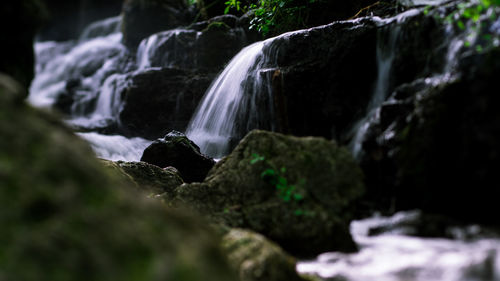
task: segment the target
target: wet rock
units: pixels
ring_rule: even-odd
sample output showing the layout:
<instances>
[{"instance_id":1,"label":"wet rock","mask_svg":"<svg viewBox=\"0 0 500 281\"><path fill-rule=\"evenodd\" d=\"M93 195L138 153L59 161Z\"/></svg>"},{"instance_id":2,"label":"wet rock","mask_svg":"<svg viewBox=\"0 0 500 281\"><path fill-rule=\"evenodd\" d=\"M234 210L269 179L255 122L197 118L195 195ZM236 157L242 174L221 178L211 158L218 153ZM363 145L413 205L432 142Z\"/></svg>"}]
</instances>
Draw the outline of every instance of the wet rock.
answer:
<instances>
[{"instance_id":1,"label":"wet rock","mask_svg":"<svg viewBox=\"0 0 500 281\"><path fill-rule=\"evenodd\" d=\"M269 44L264 49L264 53L273 54L272 66L277 65L280 72L275 81L280 85L273 85L273 89L278 89L281 93L274 93L275 96L283 96L283 104L286 114L282 119L288 121L289 133L296 135L313 135L339 139L347 133L353 123L364 114L364 109L368 104L373 82L377 74L375 50L377 33L376 23L369 20L355 22L340 22L282 36ZM360 83L360 79L367 82Z\"/></svg>"},{"instance_id":2,"label":"wet rock","mask_svg":"<svg viewBox=\"0 0 500 281\"><path fill-rule=\"evenodd\" d=\"M146 148L141 158L142 161L161 167L165 167L172 166L178 169L185 182L200 182L204 180L210 169L214 166L215 162L214 160L200 153L199 147L180 132L172 131L162 139L158 139L152 144Z\"/></svg>"},{"instance_id":3,"label":"wet rock","mask_svg":"<svg viewBox=\"0 0 500 281\"><path fill-rule=\"evenodd\" d=\"M155 201L144 199L130 188L128 183L111 171L103 168L85 142L77 137L56 118L29 107L16 97L23 96L16 92L21 87L1 76L0 81L0 191L0 219L2 226L0 233L0 244L0 277L6 280L91 280L236 280L220 251L220 240L198 219L187 214L169 210Z\"/></svg>"},{"instance_id":4,"label":"wet rock","mask_svg":"<svg viewBox=\"0 0 500 281\"><path fill-rule=\"evenodd\" d=\"M188 11L188 7L185 1L181 0L126 0L123 5L123 20L122 27L124 44L128 47L134 49L138 46L141 40L155 33L190 24L192 20Z\"/></svg>"},{"instance_id":5,"label":"wet rock","mask_svg":"<svg viewBox=\"0 0 500 281\"><path fill-rule=\"evenodd\" d=\"M178 171L174 168L170 167L163 169L153 165L143 162L129 162L119 161L115 162L104 160L102 160L105 165L113 169L119 170L118 172L122 173L124 177L134 182L140 190L144 191L149 195L172 194L177 187L184 183Z\"/></svg>"},{"instance_id":6,"label":"wet rock","mask_svg":"<svg viewBox=\"0 0 500 281\"><path fill-rule=\"evenodd\" d=\"M296 281L305 280L297 275L295 268L295 259L290 256L286 253L276 244L268 240L262 235L247 230L239 229L232 229L222 237L222 247L228 255L228 259L233 268L238 272L241 281L276 281L285 280Z\"/></svg>"},{"instance_id":7,"label":"wet rock","mask_svg":"<svg viewBox=\"0 0 500 281\"><path fill-rule=\"evenodd\" d=\"M212 81L213 76L195 73L177 69L156 69L134 72L127 77L127 86L118 91L121 96L124 103L123 108L119 115L121 128L125 132L130 135L144 137L150 139L154 139L166 134L172 130L184 131L189 121L204 93Z\"/></svg>"},{"instance_id":8,"label":"wet rock","mask_svg":"<svg viewBox=\"0 0 500 281\"><path fill-rule=\"evenodd\" d=\"M25 1L3 1L0 5L0 31L5 40L2 40L2 51L0 57L0 71L13 77L21 83L26 89L30 84L34 76L34 49L33 51L34 36L45 20L47 16L45 7L41 1L35 0L27 0Z\"/></svg>"},{"instance_id":9,"label":"wet rock","mask_svg":"<svg viewBox=\"0 0 500 281\"><path fill-rule=\"evenodd\" d=\"M286 250L297 255L312 255L331 250L351 251L356 249L348 230L351 202L363 192L363 177L361 171L348 152L334 143L321 138L299 138L261 131L253 131L244 138L231 154L216 164L203 183L198 183L183 185L176 190L176 203L188 206L211 218L215 221L234 227L248 228L260 233L281 245Z\"/></svg>"},{"instance_id":10,"label":"wet rock","mask_svg":"<svg viewBox=\"0 0 500 281\"><path fill-rule=\"evenodd\" d=\"M488 208L494 204L494 197L490 182L496 181L493 166L499 155L498 137L500 120L494 105L498 103L498 99L486 85L494 85L494 73L500 69L498 49L483 39L479 39L467 47L462 40L470 31L435 20L432 10L428 15L420 15L400 24L404 40L404 47L399 49L395 63L395 74L392 81L396 86L391 98L380 108L380 121L371 128L363 145L365 155L361 163L367 177L367 193L378 210L399 210L420 208L427 212L448 216L458 220L498 225ZM483 18L481 23L485 32L498 37L492 26L495 24L489 19ZM426 33L433 38L441 38L433 43L412 36ZM451 3L435 10L445 14L454 8L457 3Z\"/></svg>"},{"instance_id":11,"label":"wet rock","mask_svg":"<svg viewBox=\"0 0 500 281\"><path fill-rule=\"evenodd\" d=\"M141 59L140 67L163 67L178 68L186 70L204 72L211 72L216 73L222 70L225 64L245 46L249 43L242 28L234 28L236 19L233 17L225 17L212 20L192 26L191 29L175 29L157 33L142 42L138 52ZM201 30L196 32L196 28Z\"/></svg>"}]
</instances>

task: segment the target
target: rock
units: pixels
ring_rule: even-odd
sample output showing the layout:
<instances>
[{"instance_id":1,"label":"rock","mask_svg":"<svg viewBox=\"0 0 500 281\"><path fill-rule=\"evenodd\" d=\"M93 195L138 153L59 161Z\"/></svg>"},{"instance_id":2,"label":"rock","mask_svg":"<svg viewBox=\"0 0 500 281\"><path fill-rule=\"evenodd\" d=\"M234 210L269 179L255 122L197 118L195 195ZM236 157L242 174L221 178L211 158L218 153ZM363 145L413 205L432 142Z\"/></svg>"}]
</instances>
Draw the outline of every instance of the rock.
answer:
<instances>
[{"instance_id":1,"label":"rock","mask_svg":"<svg viewBox=\"0 0 500 281\"><path fill-rule=\"evenodd\" d=\"M204 75L176 69L164 68L166 69L151 69L143 71L134 72L127 77L126 87L118 90L124 102L123 108L119 115L122 129L129 135L135 136L139 136L150 139L154 139L166 134L171 130L185 130L189 121L204 93L212 81L213 75Z\"/></svg>"},{"instance_id":2,"label":"rock","mask_svg":"<svg viewBox=\"0 0 500 281\"><path fill-rule=\"evenodd\" d=\"M216 73L222 70L226 63L244 47L249 43L243 29L234 27L236 19L233 17L224 17L214 19L193 25L188 29L179 28L157 33L142 41L138 51L138 57L140 57L143 65L139 66L177 68L189 71L205 72Z\"/></svg>"},{"instance_id":3,"label":"rock","mask_svg":"<svg viewBox=\"0 0 500 281\"><path fill-rule=\"evenodd\" d=\"M116 169L126 177L135 183L139 189L145 192L149 195L157 196L165 193L167 194L172 194L177 187L184 183L179 173L175 168L171 167L164 169L158 167L144 162L128 162L120 161L114 162L106 160L102 160L105 164L107 166L113 169Z\"/></svg>"},{"instance_id":4,"label":"rock","mask_svg":"<svg viewBox=\"0 0 500 281\"><path fill-rule=\"evenodd\" d=\"M123 35L123 41L126 46L132 49L136 49L141 40L155 33L190 24L192 20L189 13L186 1L180 0L126 0L123 5L123 23L122 27Z\"/></svg>"},{"instance_id":5,"label":"rock","mask_svg":"<svg viewBox=\"0 0 500 281\"><path fill-rule=\"evenodd\" d=\"M42 0L47 6L50 16L49 20L38 35L40 41L64 41L73 39L77 39L86 26L98 20L119 15L122 7L123 0L80 0L76 1L52 0Z\"/></svg>"},{"instance_id":6,"label":"rock","mask_svg":"<svg viewBox=\"0 0 500 281\"><path fill-rule=\"evenodd\" d=\"M23 87L28 88L34 76L34 53L33 46L35 34L47 17L45 7L42 2L35 0L26 0L24 1L3 1L0 5L0 31L3 37L8 39L2 40L2 50L0 58L0 71L13 77L22 84Z\"/></svg>"},{"instance_id":7,"label":"rock","mask_svg":"<svg viewBox=\"0 0 500 281\"><path fill-rule=\"evenodd\" d=\"M300 136L320 136L330 139L342 140L349 131L353 123L362 117L370 99L372 84L375 80L377 71L375 50L377 35L376 23L368 19L352 22L336 22L328 25L283 35L265 45L263 51L270 62L263 65L263 72L270 69L274 71L272 90L273 97L282 97L274 101L275 108L283 108L275 111L277 115L274 120L283 120L283 124L276 124L280 131ZM367 82L360 83L360 79Z\"/></svg>"},{"instance_id":8,"label":"rock","mask_svg":"<svg viewBox=\"0 0 500 281\"><path fill-rule=\"evenodd\" d=\"M360 160L366 175L368 201L380 210L402 210L418 208L431 213L447 216L460 221L498 225L498 221L491 215L491 206L495 205L495 195L490 183L496 181L494 167L500 155L499 139L500 129L500 117L494 105L500 101L486 85L495 85L495 74L500 68L500 54L497 48L483 40L472 42L470 47L464 46L460 40L470 32L435 20L434 16L456 8L457 3L448 4L427 15L419 15L399 25L404 41L394 62L394 74L391 81L396 87L391 97L381 108L379 121L371 127L363 145L365 156ZM491 31L493 36L499 36L493 31L491 19L483 18L481 23L484 28ZM420 35L427 36L425 41ZM441 38L436 41L429 38Z\"/></svg>"},{"instance_id":9,"label":"rock","mask_svg":"<svg viewBox=\"0 0 500 281\"><path fill-rule=\"evenodd\" d=\"M11 89L21 88L6 78L0 77L0 177L0 219L2 226L0 233L0 278L6 280L131 280L219 280L236 281L219 248L220 241L198 218L167 209L156 201L144 198L129 188L129 184L111 171L103 168L85 142L75 136L54 117L29 107L13 96L22 96Z\"/></svg>"},{"instance_id":10,"label":"rock","mask_svg":"<svg viewBox=\"0 0 500 281\"><path fill-rule=\"evenodd\" d=\"M238 272L241 281L278 281L282 280L299 281L304 281L298 275L295 269L295 260L281 249L278 245L268 240L262 235L247 230L239 229L232 229L222 237L222 247L228 255L228 259L233 268Z\"/></svg>"},{"instance_id":11,"label":"rock","mask_svg":"<svg viewBox=\"0 0 500 281\"><path fill-rule=\"evenodd\" d=\"M225 224L231 227L248 228L260 233L276 242L286 250L297 255L312 255L331 250L351 251L356 249L349 232L349 226L351 202L363 193L363 174L347 150L339 147L333 142L320 138L300 138L262 131L252 131L240 143L231 154L217 163L203 183L186 184L176 189L176 197L175 204L188 206L217 222Z\"/></svg>"},{"instance_id":12,"label":"rock","mask_svg":"<svg viewBox=\"0 0 500 281\"><path fill-rule=\"evenodd\" d=\"M199 147L190 140L183 134L173 130L162 139L158 139L152 144L146 148L141 158L142 161L161 167L165 167L172 166L178 169L183 179L187 182L200 182L204 180L210 169L214 166L215 162L213 159L209 158L201 153Z\"/></svg>"}]
</instances>

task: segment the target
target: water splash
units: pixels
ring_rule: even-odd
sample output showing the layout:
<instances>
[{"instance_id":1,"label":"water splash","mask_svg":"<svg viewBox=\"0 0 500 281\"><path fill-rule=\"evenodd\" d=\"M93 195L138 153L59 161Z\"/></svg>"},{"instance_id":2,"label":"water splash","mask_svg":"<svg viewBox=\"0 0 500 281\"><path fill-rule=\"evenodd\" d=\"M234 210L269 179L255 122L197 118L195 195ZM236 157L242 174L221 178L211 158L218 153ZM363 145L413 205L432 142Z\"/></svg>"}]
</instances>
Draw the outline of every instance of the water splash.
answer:
<instances>
[{"instance_id":1,"label":"water splash","mask_svg":"<svg viewBox=\"0 0 500 281\"><path fill-rule=\"evenodd\" d=\"M199 145L202 152L218 159L229 152L231 138L240 136L242 131L247 132L251 129L259 126L263 119L267 119L268 126L272 128L272 111L270 81L266 78L264 65L273 57L272 52L264 54L263 49L270 40L255 43L243 49L239 54L235 56L224 70L212 84L202 100L187 128L186 135ZM262 112L263 107L269 112L263 116L259 116L257 112Z\"/></svg>"},{"instance_id":2,"label":"water splash","mask_svg":"<svg viewBox=\"0 0 500 281\"><path fill-rule=\"evenodd\" d=\"M145 148L153 142L151 141L140 138L126 138L122 136L116 135L109 136L96 133L78 133L78 135L90 143L97 156L109 160L116 161L120 160L125 161L139 161Z\"/></svg>"},{"instance_id":3,"label":"water splash","mask_svg":"<svg viewBox=\"0 0 500 281\"><path fill-rule=\"evenodd\" d=\"M371 280L384 281L399 281L403 280L426 281L430 280L453 281L483 281L500 280L500 238L483 238L468 242L462 240L440 239L434 239L405 236L404 230L399 234L399 230L389 231L377 236L369 236L369 229L414 219L418 212L412 211L398 213L391 217L374 217L352 222L351 227L351 232L355 241L360 247L360 252L352 254L347 254L334 252L322 254L315 260L299 262L296 269L301 273L317 275L326 279L357 281ZM464 232L470 231L464 228Z\"/></svg>"},{"instance_id":4,"label":"water splash","mask_svg":"<svg viewBox=\"0 0 500 281\"><path fill-rule=\"evenodd\" d=\"M79 38L80 42L86 41L98 37L103 37L107 36L111 34L115 34L120 32L122 18L121 16L113 17L97 21L91 24L85 28Z\"/></svg>"},{"instance_id":5,"label":"water splash","mask_svg":"<svg viewBox=\"0 0 500 281\"><path fill-rule=\"evenodd\" d=\"M362 144L368 131L372 122L379 119L380 111L380 107L387 97L391 89L390 85L392 68L397 51L397 41L401 32L400 26L396 25L395 27L389 26L385 26L378 32L378 36L376 52L377 64L378 72L373 94L367 108L368 113L363 119L359 120L351 130L351 135L354 135L349 145L353 156L359 159L362 152Z\"/></svg>"}]
</instances>

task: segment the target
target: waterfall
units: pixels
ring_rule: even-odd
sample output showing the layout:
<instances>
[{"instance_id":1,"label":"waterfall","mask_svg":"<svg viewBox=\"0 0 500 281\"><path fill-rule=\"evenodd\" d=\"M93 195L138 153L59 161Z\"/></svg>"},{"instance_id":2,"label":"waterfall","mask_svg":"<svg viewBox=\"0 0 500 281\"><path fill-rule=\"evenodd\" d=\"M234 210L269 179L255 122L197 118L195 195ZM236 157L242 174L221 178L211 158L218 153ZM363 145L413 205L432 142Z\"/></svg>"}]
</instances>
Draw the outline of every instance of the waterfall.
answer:
<instances>
[{"instance_id":1,"label":"waterfall","mask_svg":"<svg viewBox=\"0 0 500 281\"><path fill-rule=\"evenodd\" d=\"M375 85L371 100L369 102L367 109L368 114L363 118L357 122L351 131L353 137L350 144L349 144L351 151L356 158L360 157L362 150L362 144L371 123L379 118L379 111L380 107L387 97L391 89L390 86L390 80L393 62L396 54L397 40L402 29L398 26L393 27L389 26L385 26L378 32L376 52L377 65L378 71Z\"/></svg>"},{"instance_id":2,"label":"waterfall","mask_svg":"<svg viewBox=\"0 0 500 281\"><path fill-rule=\"evenodd\" d=\"M119 31L121 17L114 17L93 23L84 30L78 41L58 42L35 42L36 64L35 77L30 88L30 95L27 100L33 105L39 107L52 107L65 96L70 96L71 102L67 114L69 115L65 121L72 126L86 131L105 128L119 122L119 114L123 105L120 95L122 89L127 86L126 73L131 70L127 62L127 50L121 43L122 35ZM79 133L78 135L88 141L94 149L98 157L114 160L139 161L144 148L152 142L141 138L127 138L115 135L103 135L96 133Z\"/></svg>"},{"instance_id":3,"label":"waterfall","mask_svg":"<svg viewBox=\"0 0 500 281\"><path fill-rule=\"evenodd\" d=\"M264 47L271 41L267 40L255 43L245 48L231 60L229 64L212 84L203 98L188 126L186 133L188 137L200 146L202 152L218 159L229 152L232 138L236 138L252 129L261 126L266 126L273 130L272 118L267 118L273 115L270 84L264 65L273 58L273 54L265 54ZM269 112L263 116L258 114L264 110Z\"/></svg>"}]
</instances>

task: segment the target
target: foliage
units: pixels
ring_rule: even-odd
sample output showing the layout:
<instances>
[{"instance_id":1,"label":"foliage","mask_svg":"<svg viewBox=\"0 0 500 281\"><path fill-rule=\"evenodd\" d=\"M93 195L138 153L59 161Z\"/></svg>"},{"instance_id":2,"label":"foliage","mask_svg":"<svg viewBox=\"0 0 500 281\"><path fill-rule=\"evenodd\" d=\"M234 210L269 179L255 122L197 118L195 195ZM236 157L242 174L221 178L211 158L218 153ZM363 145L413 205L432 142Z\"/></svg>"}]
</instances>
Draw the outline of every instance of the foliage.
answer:
<instances>
[{"instance_id":1,"label":"foliage","mask_svg":"<svg viewBox=\"0 0 500 281\"><path fill-rule=\"evenodd\" d=\"M263 162L270 168L266 168L261 174L262 179L276 188L278 195L283 201L288 202L299 202L304 199L304 195L299 192L297 186L290 184L288 180L285 176L286 172L286 167L281 167L280 169L276 169L264 156L254 153L250 162L253 165L259 162ZM298 216L303 215L307 213L301 209L294 210L294 214ZM299 186L305 184L305 179L301 179L299 182Z\"/></svg>"},{"instance_id":2,"label":"foliage","mask_svg":"<svg viewBox=\"0 0 500 281\"><path fill-rule=\"evenodd\" d=\"M469 2L459 3L456 9L445 17L444 21L457 27L461 30L466 30L468 25L470 25L464 44L467 47L471 47L478 39L488 45L491 45L493 41L491 32L485 27L487 25L481 19L489 19L493 21L497 19L497 12L495 8L500 6L500 0L474 0ZM483 45L479 44L475 44L475 49L478 53L483 51ZM423 11L425 15L429 14L432 6L427 6Z\"/></svg>"},{"instance_id":3,"label":"foliage","mask_svg":"<svg viewBox=\"0 0 500 281\"><path fill-rule=\"evenodd\" d=\"M243 5L241 1L237 0L229 0L225 2L226 6L225 13L227 13L232 9L244 12L253 11L253 18L251 22L250 28L256 30L265 36L268 35L274 35L291 30L298 29L306 27L306 23L309 17L310 9L309 5L320 1L322 0L259 0L255 3L251 3L248 5Z\"/></svg>"}]
</instances>

